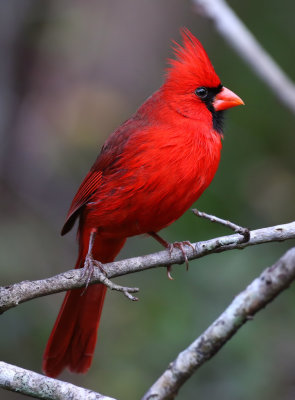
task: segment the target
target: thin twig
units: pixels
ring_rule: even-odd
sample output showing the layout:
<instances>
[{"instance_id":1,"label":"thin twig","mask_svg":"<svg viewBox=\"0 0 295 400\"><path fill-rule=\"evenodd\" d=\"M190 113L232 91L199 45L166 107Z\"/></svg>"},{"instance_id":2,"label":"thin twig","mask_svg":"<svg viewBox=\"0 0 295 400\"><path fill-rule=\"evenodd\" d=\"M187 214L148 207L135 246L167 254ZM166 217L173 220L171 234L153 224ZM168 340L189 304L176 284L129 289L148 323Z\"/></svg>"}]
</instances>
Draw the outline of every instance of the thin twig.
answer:
<instances>
[{"instance_id":1,"label":"thin twig","mask_svg":"<svg viewBox=\"0 0 295 400\"><path fill-rule=\"evenodd\" d=\"M249 229L238 225L230 221L222 219L213 215L202 212L196 209L192 209L193 212L196 216L210 220L212 222L220 224L227 227L237 233L241 234L243 237L243 241L247 242L250 238L250 233Z\"/></svg>"},{"instance_id":2,"label":"thin twig","mask_svg":"<svg viewBox=\"0 0 295 400\"><path fill-rule=\"evenodd\" d=\"M251 66L254 71L267 85L278 99L295 114L295 85L274 60L264 49L259 43L255 37L244 24L224 0L192 0L196 12L212 20L217 30L244 60Z\"/></svg>"},{"instance_id":3,"label":"thin twig","mask_svg":"<svg viewBox=\"0 0 295 400\"><path fill-rule=\"evenodd\" d=\"M0 387L4 389L19 393L40 399L55 400L59 399L66 400L115 400L115 399L81 387L79 387L69 383L55 379L47 377L43 375L0 361Z\"/></svg>"},{"instance_id":4,"label":"thin twig","mask_svg":"<svg viewBox=\"0 0 295 400\"><path fill-rule=\"evenodd\" d=\"M96 271L96 272L100 278L100 282L102 283L110 289L113 290L121 292L130 300L134 301L138 301L138 298L132 295L131 293L135 293L139 291L139 288L133 287L127 287L115 284L111 280L106 277L106 275L99 271Z\"/></svg>"},{"instance_id":5,"label":"thin twig","mask_svg":"<svg viewBox=\"0 0 295 400\"><path fill-rule=\"evenodd\" d=\"M4 287L0 287L0 313L29 300L43 296L85 286L86 282L86 277L82 278L83 274L83 269L69 270L69 271L46 279L34 281L25 281ZM270 242L282 241L295 238L295 221L291 223L250 231L250 241L241 243L241 236L236 234L220 237L184 246L184 250L189 260L200 258L210 254L236 249L242 249L246 247L260 244ZM104 264L104 268L107 272L107 278L111 278L148 269L159 267L165 267L171 264L181 264L185 261L182 251L174 247L171 252L166 250L147 255L110 263ZM103 278L99 269L95 269L91 278L89 284L100 283Z\"/></svg>"},{"instance_id":6,"label":"thin twig","mask_svg":"<svg viewBox=\"0 0 295 400\"><path fill-rule=\"evenodd\" d=\"M268 268L257 278L242 292L238 295L228 307L211 326L187 348L179 354L175 360L169 364L168 368L152 386L141 400L169 400L173 399L184 382L201 366L208 360L214 356L221 348L237 331L245 323L253 318L253 315L263 308L292 283L295 278L295 246L286 253L272 266Z\"/></svg>"}]
</instances>

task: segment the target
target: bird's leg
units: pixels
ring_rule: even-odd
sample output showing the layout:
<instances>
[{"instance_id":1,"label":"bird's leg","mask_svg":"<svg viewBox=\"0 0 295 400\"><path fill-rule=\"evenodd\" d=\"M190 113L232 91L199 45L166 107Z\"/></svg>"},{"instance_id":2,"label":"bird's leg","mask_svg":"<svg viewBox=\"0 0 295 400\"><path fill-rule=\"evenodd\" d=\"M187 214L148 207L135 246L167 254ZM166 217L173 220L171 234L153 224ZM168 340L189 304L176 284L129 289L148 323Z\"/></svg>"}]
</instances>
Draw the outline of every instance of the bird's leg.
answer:
<instances>
[{"instance_id":1,"label":"bird's leg","mask_svg":"<svg viewBox=\"0 0 295 400\"><path fill-rule=\"evenodd\" d=\"M154 232L150 232L149 235L159 242L159 243L169 251L171 257L172 247L171 249L171 244L159 236L158 234ZM167 264L167 277L171 280L173 280L173 277L171 276L172 266L170 263L168 266Z\"/></svg>"},{"instance_id":2,"label":"bird's leg","mask_svg":"<svg viewBox=\"0 0 295 400\"><path fill-rule=\"evenodd\" d=\"M106 275L106 272L103 267L103 264L93 258L92 251L97 230L93 229L90 234L88 250L84 263L84 270L82 276L83 279L86 275L87 276L86 287L85 286L86 290L88 286L91 278L93 275L95 267L98 267L103 274Z\"/></svg>"},{"instance_id":3,"label":"bird's leg","mask_svg":"<svg viewBox=\"0 0 295 400\"><path fill-rule=\"evenodd\" d=\"M130 293L135 293L140 290L137 288L127 287L115 284L109 279L108 279L106 271L103 267L103 264L97 260L93 259L92 251L97 231L96 229L93 229L90 234L88 250L84 263L84 270L81 277L82 279L87 277L86 285L81 295L84 294L94 273L96 266L99 270L101 275L100 278L100 282L109 288L109 289L114 290L121 292L129 299L133 301L137 301L139 299Z\"/></svg>"},{"instance_id":4,"label":"bird's leg","mask_svg":"<svg viewBox=\"0 0 295 400\"><path fill-rule=\"evenodd\" d=\"M202 212L196 209L192 209L192 211L196 216L210 220L212 222L218 223L227 227L234 231L234 232L239 234L243 236L243 239L242 237L240 243L248 242L250 238L250 232L248 228L242 227L238 225L227 220L222 219L213 215Z\"/></svg>"},{"instance_id":5,"label":"bird's leg","mask_svg":"<svg viewBox=\"0 0 295 400\"><path fill-rule=\"evenodd\" d=\"M188 241L170 243L168 242L157 234L157 233L153 232L149 232L149 235L159 242L159 243L169 251L171 257L171 255L174 247L180 249L183 255L185 262L187 271L189 264L188 259L186 253L184 249L184 245L189 246L195 251L195 249L192 244ZM171 275L172 266L171 264L167 266L167 275L170 280L174 280L173 279Z\"/></svg>"}]
</instances>

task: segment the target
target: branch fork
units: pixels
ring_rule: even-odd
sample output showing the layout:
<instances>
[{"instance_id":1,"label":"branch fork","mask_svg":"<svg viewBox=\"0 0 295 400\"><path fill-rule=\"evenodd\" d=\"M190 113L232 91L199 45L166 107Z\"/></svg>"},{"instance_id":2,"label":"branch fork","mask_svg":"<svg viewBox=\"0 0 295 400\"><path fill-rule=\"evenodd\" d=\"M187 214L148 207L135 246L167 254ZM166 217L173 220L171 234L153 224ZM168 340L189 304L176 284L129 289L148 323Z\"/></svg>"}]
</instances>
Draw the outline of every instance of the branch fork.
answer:
<instances>
[{"instance_id":1,"label":"branch fork","mask_svg":"<svg viewBox=\"0 0 295 400\"><path fill-rule=\"evenodd\" d=\"M182 352L144 396L141 400L170 400L174 398L178 390L194 371L215 354L245 322L253 318L254 314L288 286L295 277L295 247L287 253L272 267L267 270L241 293L226 310L204 333ZM99 399L114 400L109 397L81 388L77 388L70 384L55 380L15 366L0 362L0 387L39 398L52 399L57 398L66 400L76 398L81 398L89 400ZM83 269L76 269L42 280L20 282L7 287L0 287L0 313L28 300L39 297L85 286L87 277L83 276ZM192 244L194 251L188 246L184 249L189 260L199 258L213 253L235 249L242 249L249 246L270 242L287 240L295 238L295 222L251 231L250 240L241 244L241 234L234 234ZM175 264L183 263L183 256L180 251L173 251L172 256L165 250L160 252L130 259L104 264L108 276L104 275L99 268L95 268L89 284L103 283L112 290L122 291L128 298L138 288L129 288L113 284L109 278L157 267L164 267L171 262ZM51 394L44 398L43 386L53 389ZM72 396L72 391L79 392L78 396ZM19 373L24 377L20 380L16 378ZM24 378L27 383L23 386Z\"/></svg>"},{"instance_id":2,"label":"branch fork","mask_svg":"<svg viewBox=\"0 0 295 400\"><path fill-rule=\"evenodd\" d=\"M80 294L83 295L89 284L92 283L92 277L99 282L97 282L103 284L111 290L122 292L128 299L134 301L138 301L138 298L131 294L139 292L139 288L133 287L127 287L116 284L107 277L107 273L105 268L103 264L98 261L93 259L91 264L93 264L90 271L87 263L81 270L80 274L80 279L82 286L85 286L85 290Z\"/></svg>"},{"instance_id":3,"label":"branch fork","mask_svg":"<svg viewBox=\"0 0 295 400\"><path fill-rule=\"evenodd\" d=\"M82 279L83 270L79 269L73 269L57 275L44 279L32 281L25 281L13 284L7 287L0 287L0 314L22 303L32 299L77 288L85 287L86 282L86 278ZM188 260L191 260L203 257L213 253L217 253L234 249L243 249L246 247L265 243L283 241L295 238L295 221L290 223L269 227L259 229L251 231L250 240L246 242L241 243L241 236L237 234L230 235L207 240L191 244L195 248L194 252L188 245L185 250ZM103 279L111 290L117 285L108 282L111 278L158 267L165 267L170 264L179 264L183 263L183 256L180 251L173 250L172 256L166 250L147 255L104 264L104 267L107 271L107 277L101 276L98 269L95 270L89 284L103 283ZM129 288L121 287L123 293L135 293L137 288Z\"/></svg>"},{"instance_id":4,"label":"branch fork","mask_svg":"<svg viewBox=\"0 0 295 400\"><path fill-rule=\"evenodd\" d=\"M216 216L202 212L196 209L192 209L192 211L196 216L207 219L212 222L221 224L222 225L227 227L237 233L243 236L243 237L240 242L241 243L248 242L250 239L250 233L249 229L238 225L228 220L225 220Z\"/></svg>"},{"instance_id":5,"label":"branch fork","mask_svg":"<svg viewBox=\"0 0 295 400\"><path fill-rule=\"evenodd\" d=\"M97 271L96 272L96 276L99 277L101 283L108 287L111 290L113 290L121 292L130 300L134 301L138 301L138 298L132 295L131 293L135 293L139 292L139 288L133 287L127 287L116 284L111 281L104 273L99 270Z\"/></svg>"}]
</instances>

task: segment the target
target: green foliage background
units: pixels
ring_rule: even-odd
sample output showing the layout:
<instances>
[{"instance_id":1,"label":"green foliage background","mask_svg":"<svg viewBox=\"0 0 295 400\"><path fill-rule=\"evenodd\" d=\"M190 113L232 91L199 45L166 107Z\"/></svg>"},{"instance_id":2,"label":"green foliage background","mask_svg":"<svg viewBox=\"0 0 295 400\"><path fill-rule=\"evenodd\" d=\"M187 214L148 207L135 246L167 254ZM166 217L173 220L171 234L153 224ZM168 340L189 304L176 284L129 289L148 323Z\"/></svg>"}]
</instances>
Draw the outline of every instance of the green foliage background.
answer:
<instances>
[{"instance_id":1,"label":"green foliage background","mask_svg":"<svg viewBox=\"0 0 295 400\"><path fill-rule=\"evenodd\" d=\"M61 239L59 232L72 197L109 133L132 114L136 109L162 82L166 58L171 56L170 39L179 40L179 27L186 26L203 42L223 83L242 97L247 106L228 111L221 165L211 186L197 203L198 208L252 228L294 221L295 186L294 181L295 166L294 157L295 140L293 116L221 38L210 23L192 12L192 3L173 0L124 0L79 1L37 0L11 0L0 4L0 168L1 208L0 249L1 285L28 279L40 279L68 269L74 265L76 254L75 232ZM76 376L66 372L60 378L123 400L138 399L174 357L208 326L230 302L236 294L294 243L287 242L214 255L192 262L188 273L181 267L174 267L174 282L169 282L163 270L144 272L122 278L117 281L140 287L140 302L132 303L121 295L113 292L108 294L99 331L97 349L92 368L87 375ZM295 398L295 333L294 288L291 288L244 327L213 360L208 363L184 386L179 395L179 399L232 399L289 400ZM28 302L2 315L0 322L0 359L40 373L43 350L63 296L56 295ZM262 2L230 0L230 4L263 45L294 80L294 21L295 3L291 0ZM168 240L200 240L228 233L225 229L200 220L189 212L161 234ZM119 258L125 258L160 250L160 246L149 238L140 237L129 240ZM21 395L0 391L1 399L22 399Z\"/></svg>"}]
</instances>

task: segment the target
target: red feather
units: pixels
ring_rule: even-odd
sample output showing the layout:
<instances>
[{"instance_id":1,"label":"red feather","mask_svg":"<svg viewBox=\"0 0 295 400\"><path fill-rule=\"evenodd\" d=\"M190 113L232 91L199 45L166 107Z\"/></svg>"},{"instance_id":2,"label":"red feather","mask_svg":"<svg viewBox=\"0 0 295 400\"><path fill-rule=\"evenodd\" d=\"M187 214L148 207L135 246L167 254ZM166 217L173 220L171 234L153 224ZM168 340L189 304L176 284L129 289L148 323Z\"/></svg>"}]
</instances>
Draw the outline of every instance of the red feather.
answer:
<instances>
[{"instance_id":1,"label":"red feather","mask_svg":"<svg viewBox=\"0 0 295 400\"><path fill-rule=\"evenodd\" d=\"M72 227L77 217L81 207L83 207L86 203L90 201L91 198L97 190L101 182L102 178L102 171L93 171L91 170L86 176L79 188L72 202L66 218L66 220L61 232L62 235L66 234Z\"/></svg>"},{"instance_id":2,"label":"red feather","mask_svg":"<svg viewBox=\"0 0 295 400\"><path fill-rule=\"evenodd\" d=\"M62 233L68 233L79 216L79 256L75 268L82 267L88 250L90 232L96 231L93 249L93 257L103 263L112 261L120 250L128 236L159 231L181 216L198 198L211 182L219 165L222 134L221 130L222 110L242 103L241 99L232 92L222 86L201 43L185 28L182 32L183 46L175 45L176 60L171 61L164 84L138 109L136 113L110 136L90 171L84 180L72 202ZM65 366L76 372L84 372L89 368L93 355L97 331L106 288L101 285L96 285L87 289L86 293L81 297L81 291L72 291L67 295L47 345L44 357L43 367L46 374L56 377Z\"/></svg>"}]
</instances>

